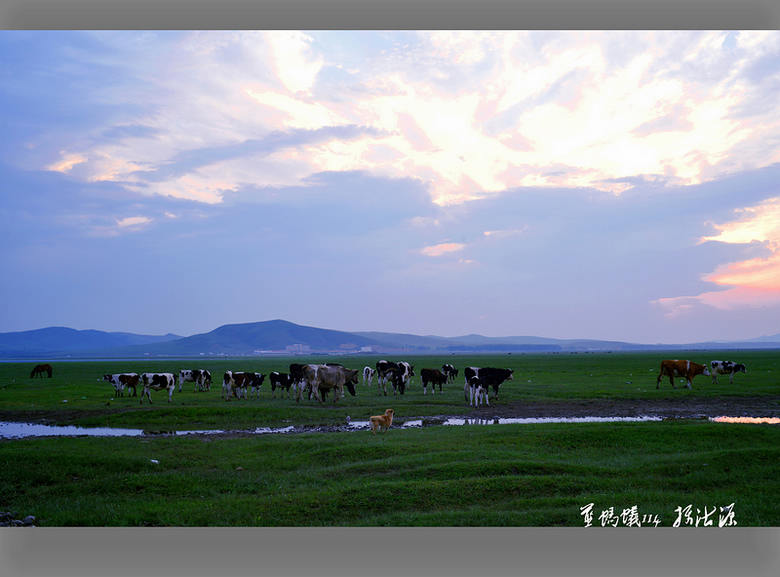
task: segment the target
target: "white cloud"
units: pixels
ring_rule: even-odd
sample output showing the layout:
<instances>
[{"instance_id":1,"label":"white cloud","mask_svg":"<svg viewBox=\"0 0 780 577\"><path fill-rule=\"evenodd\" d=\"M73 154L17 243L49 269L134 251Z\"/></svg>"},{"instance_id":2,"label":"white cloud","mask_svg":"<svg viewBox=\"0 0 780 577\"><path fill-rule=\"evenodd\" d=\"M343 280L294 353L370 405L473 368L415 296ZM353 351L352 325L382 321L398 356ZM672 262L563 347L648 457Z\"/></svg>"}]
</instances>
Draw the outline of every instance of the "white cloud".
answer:
<instances>
[{"instance_id":1,"label":"white cloud","mask_svg":"<svg viewBox=\"0 0 780 577\"><path fill-rule=\"evenodd\" d=\"M382 177L418 179L428 185L434 201L442 205L455 204L517 187L592 187L618 194L630 187L631 176L661 176L678 184L696 184L739 170L755 169L780 160L776 146L765 145L777 140L780 129L780 105L771 95L749 116L734 113L766 89L744 73L760 59L780 51L780 32L739 32L733 47L727 47L728 32L590 32L433 31L416 33L408 46L383 52L374 48L343 63L336 58L339 32L311 34L293 31L264 32L197 32L170 46L165 58L144 68L135 62L131 67L141 82L109 90L104 96L146 110L121 122L149 127L146 137L120 138L79 148L46 168L67 172L77 165L88 180L125 182L136 189L218 203L222 192L250 184L257 187L300 184L317 171L363 171ZM150 186L145 173L166 165L181 154L258 139L274 132L347 125L367 126L375 131L360 138L332 138L275 152L276 168L249 154L244 158L197 168L184 177L176 175ZM357 64L362 73L330 77L324 73ZM394 35L376 33L376 42Z\"/></svg>"},{"instance_id":2,"label":"white cloud","mask_svg":"<svg viewBox=\"0 0 780 577\"><path fill-rule=\"evenodd\" d=\"M288 90L292 93L303 92L309 92L314 84L317 76L324 63L324 59L312 51L311 46L312 38L301 31L271 31L264 34L271 51L273 67L277 76Z\"/></svg>"},{"instance_id":3,"label":"white cloud","mask_svg":"<svg viewBox=\"0 0 780 577\"><path fill-rule=\"evenodd\" d=\"M121 228L138 228L148 224L152 222L152 218L141 216L135 216L131 217L126 217L121 219L117 219L116 222L117 226Z\"/></svg>"}]
</instances>

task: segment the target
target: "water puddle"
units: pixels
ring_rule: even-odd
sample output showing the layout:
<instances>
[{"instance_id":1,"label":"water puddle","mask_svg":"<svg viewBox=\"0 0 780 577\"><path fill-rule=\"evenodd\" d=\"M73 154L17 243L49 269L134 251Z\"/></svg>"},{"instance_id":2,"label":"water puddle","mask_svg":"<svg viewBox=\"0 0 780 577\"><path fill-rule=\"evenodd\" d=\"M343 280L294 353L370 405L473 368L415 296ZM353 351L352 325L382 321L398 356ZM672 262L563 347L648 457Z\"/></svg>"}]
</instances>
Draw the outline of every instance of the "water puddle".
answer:
<instances>
[{"instance_id":1,"label":"water puddle","mask_svg":"<svg viewBox=\"0 0 780 577\"><path fill-rule=\"evenodd\" d=\"M714 422L725 423L763 424L780 424L780 418L774 417L732 417L722 416L709 419Z\"/></svg>"},{"instance_id":2,"label":"water puddle","mask_svg":"<svg viewBox=\"0 0 780 577\"><path fill-rule=\"evenodd\" d=\"M336 432L370 430L370 421L352 421L345 425L319 426L290 426L278 428L260 427L250 430L238 430L234 431L214 430L154 431L138 429L110 428L47 425L30 423L0 422L0 439L19 439L36 437L63 436L116 437L122 436L199 435L241 434L246 435L285 434L315 432ZM597 423L644 422L663 421L664 417L652 416L638 417L553 417L531 418L497 418L431 417L401 421L393 424L393 428L407 429L434 426L451 426L511 424ZM732 417L722 416L710 418L712 422L727 423L780 424L780 418L770 417Z\"/></svg>"},{"instance_id":3,"label":"water puddle","mask_svg":"<svg viewBox=\"0 0 780 577\"><path fill-rule=\"evenodd\" d=\"M446 426L513 424L542 424L565 423L592 423L615 422L640 422L661 421L662 417L641 416L643 417L558 417L536 418L501 418L497 417L489 418L434 417L415 420L408 420L396 426L403 428L416 428L439 425ZM352 429L366 429L370 426L368 421L355 421L349 424Z\"/></svg>"},{"instance_id":4,"label":"water puddle","mask_svg":"<svg viewBox=\"0 0 780 577\"><path fill-rule=\"evenodd\" d=\"M51 436L98 436L102 437L119 436L139 436L144 434L143 430L137 429L103 428L88 428L73 426L52 426L40 424L8 422L0 422L0 438L15 439L21 438Z\"/></svg>"}]
</instances>

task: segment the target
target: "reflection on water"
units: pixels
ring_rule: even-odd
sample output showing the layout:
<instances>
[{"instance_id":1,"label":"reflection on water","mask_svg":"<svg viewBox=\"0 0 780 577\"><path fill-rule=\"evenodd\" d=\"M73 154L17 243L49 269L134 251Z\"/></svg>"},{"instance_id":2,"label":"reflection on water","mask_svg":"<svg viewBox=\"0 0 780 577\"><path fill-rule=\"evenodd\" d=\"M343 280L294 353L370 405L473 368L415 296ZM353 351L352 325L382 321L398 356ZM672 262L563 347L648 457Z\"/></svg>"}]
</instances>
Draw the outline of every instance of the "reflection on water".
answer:
<instances>
[{"instance_id":1,"label":"reflection on water","mask_svg":"<svg viewBox=\"0 0 780 577\"><path fill-rule=\"evenodd\" d=\"M4 422L0 422L0 438L18 438L48 436L136 436L143 435L143 430L137 429L101 428L88 428L73 426L54 426L26 423Z\"/></svg>"},{"instance_id":2,"label":"reflection on water","mask_svg":"<svg viewBox=\"0 0 780 577\"><path fill-rule=\"evenodd\" d=\"M292 426L281 428L271 428L265 427L257 428L252 432L255 434L280 434L293 432L296 428Z\"/></svg>"},{"instance_id":3,"label":"reflection on water","mask_svg":"<svg viewBox=\"0 0 780 577\"><path fill-rule=\"evenodd\" d=\"M726 423L736 423L759 424L780 424L780 418L774 417L733 417L722 416L710 419L715 422Z\"/></svg>"},{"instance_id":4,"label":"reflection on water","mask_svg":"<svg viewBox=\"0 0 780 577\"><path fill-rule=\"evenodd\" d=\"M492 418L484 419L450 418L447 419L441 424L446 425L467 425L474 424L478 425L501 424L541 424L564 423L593 423L616 422L640 422L661 421L662 417L639 416L641 417L554 417L532 418Z\"/></svg>"},{"instance_id":5,"label":"reflection on water","mask_svg":"<svg viewBox=\"0 0 780 577\"><path fill-rule=\"evenodd\" d=\"M516 424L542 424L565 423L591 423L614 422L642 422L661 421L661 417L642 416L638 417L555 417L533 418L501 418L497 417L485 418L464 418L450 417L430 418L414 420L408 420L399 425L393 424L402 428L416 428L437 425L452 426L475 425ZM349 425L349 429L364 429L369 428L369 421L352 421Z\"/></svg>"},{"instance_id":6,"label":"reflection on water","mask_svg":"<svg viewBox=\"0 0 780 577\"><path fill-rule=\"evenodd\" d=\"M196 430L152 432L139 429L103 428L92 428L72 426L56 426L26 423L0 422L0 439L18 439L32 437L59 436L82 436L103 437L156 435L161 434L188 435L214 435L229 432L222 430ZM447 426L512 424L594 423L631 422L641 422L662 421L663 417L649 416L638 417L553 417L531 418L497 418L431 417L394 423L393 427L403 429L442 425ZM324 432L370 430L370 421L352 421L344 426L317 427L305 426L301 427L289 426L281 428L259 427L253 430L231 432L246 434L281 434L301 432ZM730 417L722 416L709 419L714 422L727 423L780 424L780 418L772 417Z\"/></svg>"}]
</instances>

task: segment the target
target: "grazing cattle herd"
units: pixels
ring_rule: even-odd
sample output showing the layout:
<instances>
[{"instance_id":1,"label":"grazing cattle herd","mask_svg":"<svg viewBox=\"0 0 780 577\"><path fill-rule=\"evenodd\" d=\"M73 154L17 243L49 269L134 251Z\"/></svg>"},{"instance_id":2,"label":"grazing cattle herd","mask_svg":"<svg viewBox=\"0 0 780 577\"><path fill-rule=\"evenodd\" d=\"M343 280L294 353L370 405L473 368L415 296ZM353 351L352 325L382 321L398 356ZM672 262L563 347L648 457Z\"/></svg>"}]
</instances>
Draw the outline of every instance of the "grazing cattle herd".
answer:
<instances>
[{"instance_id":1,"label":"grazing cattle herd","mask_svg":"<svg viewBox=\"0 0 780 577\"><path fill-rule=\"evenodd\" d=\"M392 387L394 395L404 395L416 374L414 366L410 362L379 360L374 367L366 366L361 370L347 368L337 363L315 364L289 364L289 372L272 371L267 376L274 399L278 388L289 399L293 393L297 403L305 397L323 403L331 393L334 403L345 396L345 389L353 396L357 395L357 388L361 375L364 388L371 386L375 375L377 380L378 393L386 396L388 382ZM656 382L656 389L660 388L661 380L666 376L674 389L676 377L683 379L687 388L691 389L694 378L699 375L711 376L713 384L718 384L718 375L728 375L732 385L736 373L746 373L746 365L730 361L712 360L708 366L688 360L662 360ZM140 404L146 398L152 404L151 391L167 391L170 403L176 386L177 375L173 373L117 373L104 375L102 380L108 382L113 388L115 397L123 397L126 391L137 397L137 387L141 386ZM498 399L500 386L505 382L513 380L513 369L464 366L464 396L468 406L488 405L491 389L494 401ZM225 400L259 398L266 376L262 372L224 371L221 396ZM419 371L424 396L430 384L432 394L443 393L444 385L453 383L460 371L449 363L437 368L424 368ZM183 369L178 372L178 389L180 393L184 382L193 382L195 392L206 392L211 390L211 373L205 369ZM42 372L51 372L51 365L37 365L31 374L32 378Z\"/></svg>"}]
</instances>

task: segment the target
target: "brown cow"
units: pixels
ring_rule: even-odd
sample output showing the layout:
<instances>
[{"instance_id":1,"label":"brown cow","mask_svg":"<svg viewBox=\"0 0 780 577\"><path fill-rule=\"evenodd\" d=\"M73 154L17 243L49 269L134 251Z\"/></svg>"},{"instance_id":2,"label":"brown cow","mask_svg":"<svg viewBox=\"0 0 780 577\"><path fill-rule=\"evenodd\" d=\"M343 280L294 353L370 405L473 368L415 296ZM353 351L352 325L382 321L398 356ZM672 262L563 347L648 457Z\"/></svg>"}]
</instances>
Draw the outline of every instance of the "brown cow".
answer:
<instances>
[{"instance_id":1,"label":"brown cow","mask_svg":"<svg viewBox=\"0 0 780 577\"><path fill-rule=\"evenodd\" d=\"M104 375L103 380L112 384L115 390L115 396L120 397L124 395L124 389L133 390L133 396L137 396L136 388L139 383L139 375L136 373L123 373L121 374L108 374Z\"/></svg>"},{"instance_id":2,"label":"brown cow","mask_svg":"<svg viewBox=\"0 0 780 577\"><path fill-rule=\"evenodd\" d=\"M311 389L312 393L318 401L323 402L322 395L331 390L334 392L334 403L343 396L343 389L345 385L353 396L356 394L355 387L358 383L358 379L359 371L345 368L341 366L315 365L306 365L304 368L307 384Z\"/></svg>"},{"instance_id":3,"label":"brown cow","mask_svg":"<svg viewBox=\"0 0 780 577\"><path fill-rule=\"evenodd\" d=\"M243 398L247 398L247 387L251 373L243 372L236 372L228 370L224 373L223 382L222 395L225 400L230 400L230 397L234 397L239 399Z\"/></svg>"},{"instance_id":4,"label":"brown cow","mask_svg":"<svg viewBox=\"0 0 780 577\"><path fill-rule=\"evenodd\" d=\"M686 386L690 389L693 378L697 375L701 374L705 376L710 376L710 372L705 365L700 364L687 360L663 360L660 368L660 372L657 378L657 390L659 387L662 376L668 376L672 387L676 388L674 382L674 377L684 377L686 380Z\"/></svg>"}]
</instances>

